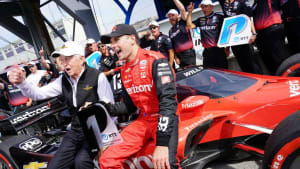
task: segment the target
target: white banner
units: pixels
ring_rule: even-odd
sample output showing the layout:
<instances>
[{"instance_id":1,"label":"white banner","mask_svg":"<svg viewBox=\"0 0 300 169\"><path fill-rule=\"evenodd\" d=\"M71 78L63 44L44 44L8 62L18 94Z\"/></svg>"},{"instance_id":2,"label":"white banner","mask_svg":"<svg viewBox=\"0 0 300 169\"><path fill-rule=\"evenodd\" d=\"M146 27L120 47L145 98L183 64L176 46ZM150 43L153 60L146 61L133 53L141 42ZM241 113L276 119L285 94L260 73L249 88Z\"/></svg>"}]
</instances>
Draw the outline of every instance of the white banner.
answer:
<instances>
[{"instance_id":1,"label":"white banner","mask_svg":"<svg viewBox=\"0 0 300 169\"><path fill-rule=\"evenodd\" d=\"M190 29L190 32L193 43L193 47L196 53L196 65L202 65L203 63L203 58L202 53L204 49L201 43L200 29L201 28L197 27L194 29Z\"/></svg>"}]
</instances>

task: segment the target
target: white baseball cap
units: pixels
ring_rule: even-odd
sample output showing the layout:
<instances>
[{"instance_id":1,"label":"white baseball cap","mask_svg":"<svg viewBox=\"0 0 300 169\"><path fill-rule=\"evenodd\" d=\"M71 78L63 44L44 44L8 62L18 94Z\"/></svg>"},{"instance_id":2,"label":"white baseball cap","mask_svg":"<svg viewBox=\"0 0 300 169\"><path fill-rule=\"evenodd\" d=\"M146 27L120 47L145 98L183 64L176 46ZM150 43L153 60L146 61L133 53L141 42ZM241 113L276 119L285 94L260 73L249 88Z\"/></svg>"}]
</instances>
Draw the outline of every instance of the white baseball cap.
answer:
<instances>
[{"instance_id":1,"label":"white baseball cap","mask_svg":"<svg viewBox=\"0 0 300 169\"><path fill-rule=\"evenodd\" d=\"M201 4L200 2L200 7L203 5L209 5L214 6L214 3L210 0L202 0Z\"/></svg>"},{"instance_id":2,"label":"white baseball cap","mask_svg":"<svg viewBox=\"0 0 300 169\"><path fill-rule=\"evenodd\" d=\"M90 38L91 39L87 39L86 44L92 44L97 42L93 39L91 38Z\"/></svg>"},{"instance_id":3,"label":"white baseball cap","mask_svg":"<svg viewBox=\"0 0 300 169\"><path fill-rule=\"evenodd\" d=\"M174 9L170 9L166 15L167 18L169 14L174 14L178 15L180 13L176 12L178 11Z\"/></svg>"},{"instance_id":4,"label":"white baseball cap","mask_svg":"<svg viewBox=\"0 0 300 169\"><path fill-rule=\"evenodd\" d=\"M55 52L55 54L57 54L65 56L70 56L77 55L84 56L84 48L77 43L73 41L68 41L64 43L64 44L59 51ZM54 53L53 51L52 55Z\"/></svg>"},{"instance_id":5,"label":"white baseball cap","mask_svg":"<svg viewBox=\"0 0 300 169\"><path fill-rule=\"evenodd\" d=\"M152 25L157 26L161 26L157 23L159 22L153 21L151 21L148 26L150 27Z\"/></svg>"}]
</instances>

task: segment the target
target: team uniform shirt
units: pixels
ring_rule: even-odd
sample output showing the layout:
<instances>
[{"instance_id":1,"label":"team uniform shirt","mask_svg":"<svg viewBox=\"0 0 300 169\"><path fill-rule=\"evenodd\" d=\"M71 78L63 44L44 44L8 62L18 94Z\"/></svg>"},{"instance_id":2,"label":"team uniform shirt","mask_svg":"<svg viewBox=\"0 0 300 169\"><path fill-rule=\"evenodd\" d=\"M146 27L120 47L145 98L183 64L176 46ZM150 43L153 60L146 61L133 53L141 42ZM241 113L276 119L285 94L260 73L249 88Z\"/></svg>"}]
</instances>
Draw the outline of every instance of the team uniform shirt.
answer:
<instances>
[{"instance_id":1,"label":"team uniform shirt","mask_svg":"<svg viewBox=\"0 0 300 169\"><path fill-rule=\"evenodd\" d=\"M174 48L172 46L171 40L168 36L161 33L160 34L156 40L155 38L154 44L155 45L151 46L150 50L158 51L160 52L169 59L169 50Z\"/></svg>"},{"instance_id":2,"label":"team uniform shirt","mask_svg":"<svg viewBox=\"0 0 300 169\"><path fill-rule=\"evenodd\" d=\"M57 78L59 76L59 72L55 65L56 64L50 63L49 65L50 69L49 70L52 78Z\"/></svg>"},{"instance_id":3,"label":"team uniform shirt","mask_svg":"<svg viewBox=\"0 0 300 169\"><path fill-rule=\"evenodd\" d=\"M235 0L234 2L230 3L230 0L219 0L221 6L224 13L225 17L230 17L235 16L241 14L245 14L250 17L252 16L252 10L250 5L248 1L249 0Z\"/></svg>"},{"instance_id":4,"label":"team uniform shirt","mask_svg":"<svg viewBox=\"0 0 300 169\"><path fill-rule=\"evenodd\" d=\"M20 89L17 87L11 84L9 84L6 86L6 90L8 93L8 98L10 105L14 106L18 106L24 104L26 104L29 100L29 98L23 95Z\"/></svg>"},{"instance_id":5,"label":"team uniform shirt","mask_svg":"<svg viewBox=\"0 0 300 169\"><path fill-rule=\"evenodd\" d=\"M254 22L256 30L261 30L266 28L272 25L277 24L281 24L282 22L280 9L284 2L283 0L255 0L253 8L253 14Z\"/></svg>"},{"instance_id":6,"label":"team uniform shirt","mask_svg":"<svg viewBox=\"0 0 300 169\"><path fill-rule=\"evenodd\" d=\"M282 10L283 14L282 15L283 19L287 19L285 20L290 21L292 22L295 21L300 22L300 0L284 0L287 2L282 6Z\"/></svg>"},{"instance_id":7,"label":"team uniform shirt","mask_svg":"<svg viewBox=\"0 0 300 169\"><path fill-rule=\"evenodd\" d=\"M140 47L147 50L151 50L149 49L153 46L154 40L150 40L145 37L147 36L143 36L143 37L139 39L140 43Z\"/></svg>"},{"instance_id":8,"label":"team uniform shirt","mask_svg":"<svg viewBox=\"0 0 300 169\"><path fill-rule=\"evenodd\" d=\"M9 110L10 110L10 108L8 104L8 101L5 97L4 91L5 92L7 90L5 85L3 82L4 87L5 86L3 90L0 90L0 109Z\"/></svg>"},{"instance_id":9,"label":"team uniform shirt","mask_svg":"<svg viewBox=\"0 0 300 169\"><path fill-rule=\"evenodd\" d=\"M62 94L62 75L56 79L52 82L45 86L39 88L39 87L32 85L30 81L27 79L17 86L18 87L20 88L23 94L33 99L34 100L42 100L50 98L55 97ZM99 98L99 100L106 102L114 102L112 91L110 85L107 80L106 76L102 73L100 73L98 77L98 87L97 91ZM77 89L77 83L82 73L81 73L77 80L75 80L71 78L69 79L72 85L73 95L73 106L77 108L77 101L76 97Z\"/></svg>"},{"instance_id":10,"label":"team uniform shirt","mask_svg":"<svg viewBox=\"0 0 300 169\"><path fill-rule=\"evenodd\" d=\"M168 62L164 57L164 56L157 52L149 51L143 49L139 49L136 58L132 61L122 66L121 73L121 77L123 85L130 97L135 106L139 108L141 118L152 119L156 119L156 124L158 119L160 120L157 125L156 140L156 144L164 146L168 145L170 136L172 132L175 121L176 115L177 104L176 97L176 93L173 72Z\"/></svg>"},{"instance_id":11,"label":"team uniform shirt","mask_svg":"<svg viewBox=\"0 0 300 169\"><path fill-rule=\"evenodd\" d=\"M214 11L211 15L202 17L199 18L192 22L197 25L195 26L200 28L201 40L202 46L205 48L217 47L218 40L224 18L224 16L218 13L214 13Z\"/></svg>"},{"instance_id":12,"label":"team uniform shirt","mask_svg":"<svg viewBox=\"0 0 300 169\"><path fill-rule=\"evenodd\" d=\"M174 48L176 53L184 52L185 51L193 48L193 44L189 30L186 25L186 22L183 20L178 21L174 27L173 25L169 31L169 36L172 42L173 48Z\"/></svg>"},{"instance_id":13,"label":"team uniform shirt","mask_svg":"<svg viewBox=\"0 0 300 169\"><path fill-rule=\"evenodd\" d=\"M114 69L116 67L116 63L118 60L118 56L115 55L113 49L107 46L108 51L109 55L107 56L103 55L101 56L100 65L99 71L101 72L106 71L112 69Z\"/></svg>"}]
</instances>

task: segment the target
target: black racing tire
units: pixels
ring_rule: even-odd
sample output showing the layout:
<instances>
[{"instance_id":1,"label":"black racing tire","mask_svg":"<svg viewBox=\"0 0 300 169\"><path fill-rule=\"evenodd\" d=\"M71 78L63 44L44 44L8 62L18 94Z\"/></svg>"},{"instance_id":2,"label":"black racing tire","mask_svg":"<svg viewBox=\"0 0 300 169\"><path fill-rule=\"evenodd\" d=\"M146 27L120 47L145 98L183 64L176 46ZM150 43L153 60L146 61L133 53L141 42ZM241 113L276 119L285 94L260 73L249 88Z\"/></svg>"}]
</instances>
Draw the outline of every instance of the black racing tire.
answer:
<instances>
[{"instance_id":1,"label":"black racing tire","mask_svg":"<svg viewBox=\"0 0 300 169\"><path fill-rule=\"evenodd\" d=\"M12 161L12 159L5 153L0 150L0 168L3 169L17 169L17 168Z\"/></svg>"},{"instance_id":2,"label":"black racing tire","mask_svg":"<svg viewBox=\"0 0 300 169\"><path fill-rule=\"evenodd\" d=\"M300 77L300 52L289 57L283 61L277 70L275 75L279 76L290 77Z\"/></svg>"},{"instance_id":3,"label":"black racing tire","mask_svg":"<svg viewBox=\"0 0 300 169\"><path fill-rule=\"evenodd\" d=\"M266 145L265 149L265 153L263 161L263 169L296 169L300 168L300 124L299 126L300 120L300 111L297 111L283 120L278 125L274 130L268 139Z\"/></svg>"}]
</instances>

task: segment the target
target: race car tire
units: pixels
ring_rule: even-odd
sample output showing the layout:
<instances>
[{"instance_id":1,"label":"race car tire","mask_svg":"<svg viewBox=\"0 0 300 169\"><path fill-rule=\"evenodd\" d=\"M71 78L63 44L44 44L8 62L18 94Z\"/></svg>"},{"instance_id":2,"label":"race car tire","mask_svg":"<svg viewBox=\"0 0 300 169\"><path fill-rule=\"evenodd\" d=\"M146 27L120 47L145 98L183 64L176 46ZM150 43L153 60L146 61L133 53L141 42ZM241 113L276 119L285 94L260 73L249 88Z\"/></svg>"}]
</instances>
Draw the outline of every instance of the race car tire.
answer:
<instances>
[{"instance_id":1,"label":"race car tire","mask_svg":"<svg viewBox=\"0 0 300 169\"><path fill-rule=\"evenodd\" d=\"M0 168L3 169L16 169L17 167L13 164L12 159L5 154L4 152L0 151Z\"/></svg>"},{"instance_id":2,"label":"race car tire","mask_svg":"<svg viewBox=\"0 0 300 169\"><path fill-rule=\"evenodd\" d=\"M300 162L300 124L299 126L300 118L300 111L297 111L283 120L278 125L274 130L268 139L266 145L265 149L265 153L263 161L263 169L292 169L299 168Z\"/></svg>"},{"instance_id":3,"label":"race car tire","mask_svg":"<svg viewBox=\"0 0 300 169\"><path fill-rule=\"evenodd\" d=\"M300 52L289 57L283 61L277 70L275 75L279 76L290 77L300 77Z\"/></svg>"},{"instance_id":4,"label":"race car tire","mask_svg":"<svg viewBox=\"0 0 300 169\"><path fill-rule=\"evenodd\" d=\"M31 137L27 135L16 135L14 136L9 136L2 140L2 142L0 144L0 164L5 164L12 167L12 169L19 169L17 163L13 157L10 152L10 148L14 145L19 143ZM11 169L10 167L9 169Z\"/></svg>"}]
</instances>

